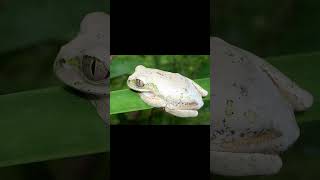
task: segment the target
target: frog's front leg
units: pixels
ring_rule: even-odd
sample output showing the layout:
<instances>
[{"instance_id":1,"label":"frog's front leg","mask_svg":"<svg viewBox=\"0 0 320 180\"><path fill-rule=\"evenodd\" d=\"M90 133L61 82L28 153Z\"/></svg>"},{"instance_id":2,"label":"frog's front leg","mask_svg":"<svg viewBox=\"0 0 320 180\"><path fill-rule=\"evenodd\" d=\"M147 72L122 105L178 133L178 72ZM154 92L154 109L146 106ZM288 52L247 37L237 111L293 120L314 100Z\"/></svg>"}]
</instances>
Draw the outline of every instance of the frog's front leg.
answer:
<instances>
[{"instance_id":1,"label":"frog's front leg","mask_svg":"<svg viewBox=\"0 0 320 180\"><path fill-rule=\"evenodd\" d=\"M175 109L171 109L167 107L165 107L165 111L176 116L181 117L196 117L198 115L198 111L194 110L183 110Z\"/></svg>"},{"instance_id":2,"label":"frog's front leg","mask_svg":"<svg viewBox=\"0 0 320 180\"><path fill-rule=\"evenodd\" d=\"M213 174L225 175L226 176L238 176L261 175L270 175L275 174L279 171L282 166L282 162L281 158L277 155L266 154L254 153L242 153L224 152L210 151L210 169Z\"/></svg>"},{"instance_id":3,"label":"frog's front leg","mask_svg":"<svg viewBox=\"0 0 320 180\"><path fill-rule=\"evenodd\" d=\"M158 97L154 94L149 92L143 92L139 94L142 100L149 105L153 107L164 107L166 106L166 102L162 99Z\"/></svg>"},{"instance_id":4,"label":"frog's front leg","mask_svg":"<svg viewBox=\"0 0 320 180\"><path fill-rule=\"evenodd\" d=\"M108 124L107 120L108 114L108 106L109 108L108 102L109 102L107 97L102 97L91 95L89 95L89 98L91 102L95 107L100 117L105 121L106 125Z\"/></svg>"}]
</instances>

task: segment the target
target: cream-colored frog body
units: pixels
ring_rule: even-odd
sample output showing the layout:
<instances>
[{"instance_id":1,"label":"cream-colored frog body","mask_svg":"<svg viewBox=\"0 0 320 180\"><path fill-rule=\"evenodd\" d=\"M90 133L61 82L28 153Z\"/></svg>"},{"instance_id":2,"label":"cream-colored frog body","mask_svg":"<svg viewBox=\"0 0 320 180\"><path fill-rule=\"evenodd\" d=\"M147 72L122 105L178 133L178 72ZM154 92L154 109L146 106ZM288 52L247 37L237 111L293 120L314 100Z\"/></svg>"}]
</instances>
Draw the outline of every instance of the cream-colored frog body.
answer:
<instances>
[{"instance_id":1,"label":"cream-colored frog body","mask_svg":"<svg viewBox=\"0 0 320 180\"><path fill-rule=\"evenodd\" d=\"M294 111L304 110L311 106L313 98L309 93L299 87L279 71L262 59L248 52L231 45L218 38L211 38L211 58L213 61L213 96L212 101L213 105L211 131L210 154L210 160L211 172L215 174L235 176L254 175L264 175L277 173L282 166L282 161L278 154L284 151L298 139L299 135L299 128L295 120Z\"/></svg>"},{"instance_id":2,"label":"cream-colored frog body","mask_svg":"<svg viewBox=\"0 0 320 180\"><path fill-rule=\"evenodd\" d=\"M141 65L136 67L135 71L128 79L127 83L130 88L136 91L141 92L139 94L142 100L149 105L155 107L164 107L165 111L176 116L181 117L195 117L199 114L197 110L203 106L203 102L202 97L208 94L206 90L205 90L192 80L177 73L173 73L160 70L156 69L147 68Z\"/></svg>"}]
</instances>

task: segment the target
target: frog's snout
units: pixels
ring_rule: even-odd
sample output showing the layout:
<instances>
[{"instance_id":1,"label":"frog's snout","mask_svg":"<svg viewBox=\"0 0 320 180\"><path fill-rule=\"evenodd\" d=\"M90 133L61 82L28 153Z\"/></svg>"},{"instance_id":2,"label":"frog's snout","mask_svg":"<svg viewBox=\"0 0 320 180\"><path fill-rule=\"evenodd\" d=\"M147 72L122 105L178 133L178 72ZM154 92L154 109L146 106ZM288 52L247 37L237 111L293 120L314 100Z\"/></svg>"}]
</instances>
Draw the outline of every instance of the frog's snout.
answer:
<instances>
[{"instance_id":1,"label":"frog's snout","mask_svg":"<svg viewBox=\"0 0 320 180\"><path fill-rule=\"evenodd\" d=\"M134 75L130 75L127 80L127 84L133 83L132 82L135 78L132 76Z\"/></svg>"},{"instance_id":2,"label":"frog's snout","mask_svg":"<svg viewBox=\"0 0 320 180\"><path fill-rule=\"evenodd\" d=\"M128 77L127 84L129 87L130 88L132 89L133 88L132 85L132 80L129 78Z\"/></svg>"}]
</instances>

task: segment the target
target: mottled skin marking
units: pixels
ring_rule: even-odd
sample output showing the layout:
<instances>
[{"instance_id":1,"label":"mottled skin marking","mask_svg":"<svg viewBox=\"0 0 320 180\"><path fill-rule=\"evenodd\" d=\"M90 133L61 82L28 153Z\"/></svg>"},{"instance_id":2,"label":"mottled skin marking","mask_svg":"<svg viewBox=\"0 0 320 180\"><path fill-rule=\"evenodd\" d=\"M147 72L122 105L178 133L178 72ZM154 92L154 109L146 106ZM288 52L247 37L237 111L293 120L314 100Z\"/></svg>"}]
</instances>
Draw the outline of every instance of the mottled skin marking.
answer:
<instances>
[{"instance_id":1,"label":"mottled skin marking","mask_svg":"<svg viewBox=\"0 0 320 180\"><path fill-rule=\"evenodd\" d=\"M229 117L233 115L234 113L233 100L229 100L231 99L227 100L226 101L226 108L225 113L226 117Z\"/></svg>"},{"instance_id":2,"label":"mottled skin marking","mask_svg":"<svg viewBox=\"0 0 320 180\"><path fill-rule=\"evenodd\" d=\"M243 113L244 118L248 120L251 124L254 124L256 120L257 116L256 112L252 111L253 110L249 110Z\"/></svg>"}]
</instances>

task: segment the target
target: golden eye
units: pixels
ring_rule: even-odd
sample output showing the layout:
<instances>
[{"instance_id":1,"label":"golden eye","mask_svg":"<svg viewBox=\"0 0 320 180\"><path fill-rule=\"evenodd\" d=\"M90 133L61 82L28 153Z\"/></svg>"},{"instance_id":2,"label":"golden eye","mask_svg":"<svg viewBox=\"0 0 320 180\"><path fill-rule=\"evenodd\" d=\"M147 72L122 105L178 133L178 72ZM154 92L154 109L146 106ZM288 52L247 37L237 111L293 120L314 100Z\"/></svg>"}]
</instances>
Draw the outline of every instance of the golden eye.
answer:
<instances>
[{"instance_id":1,"label":"golden eye","mask_svg":"<svg viewBox=\"0 0 320 180\"><path fill-rule=\"evenodd\" d=\"M106 66L100 61L97 58L89 56L84 56L82 62L82 69L84 74L89 80L96 81L106 80L109 76L109 72Z\"/></svg>"},{"instance_id":2,"label":"golden eye","mask_svg":"<svg viewBox=\"0 0 320 180\"><path fill-rule=\"evenodd\" d=\"M139 87L143 87L144 85L143 81L139 80L141 79L136 79L136 86Z\"/></svg>"}]
</instances>

